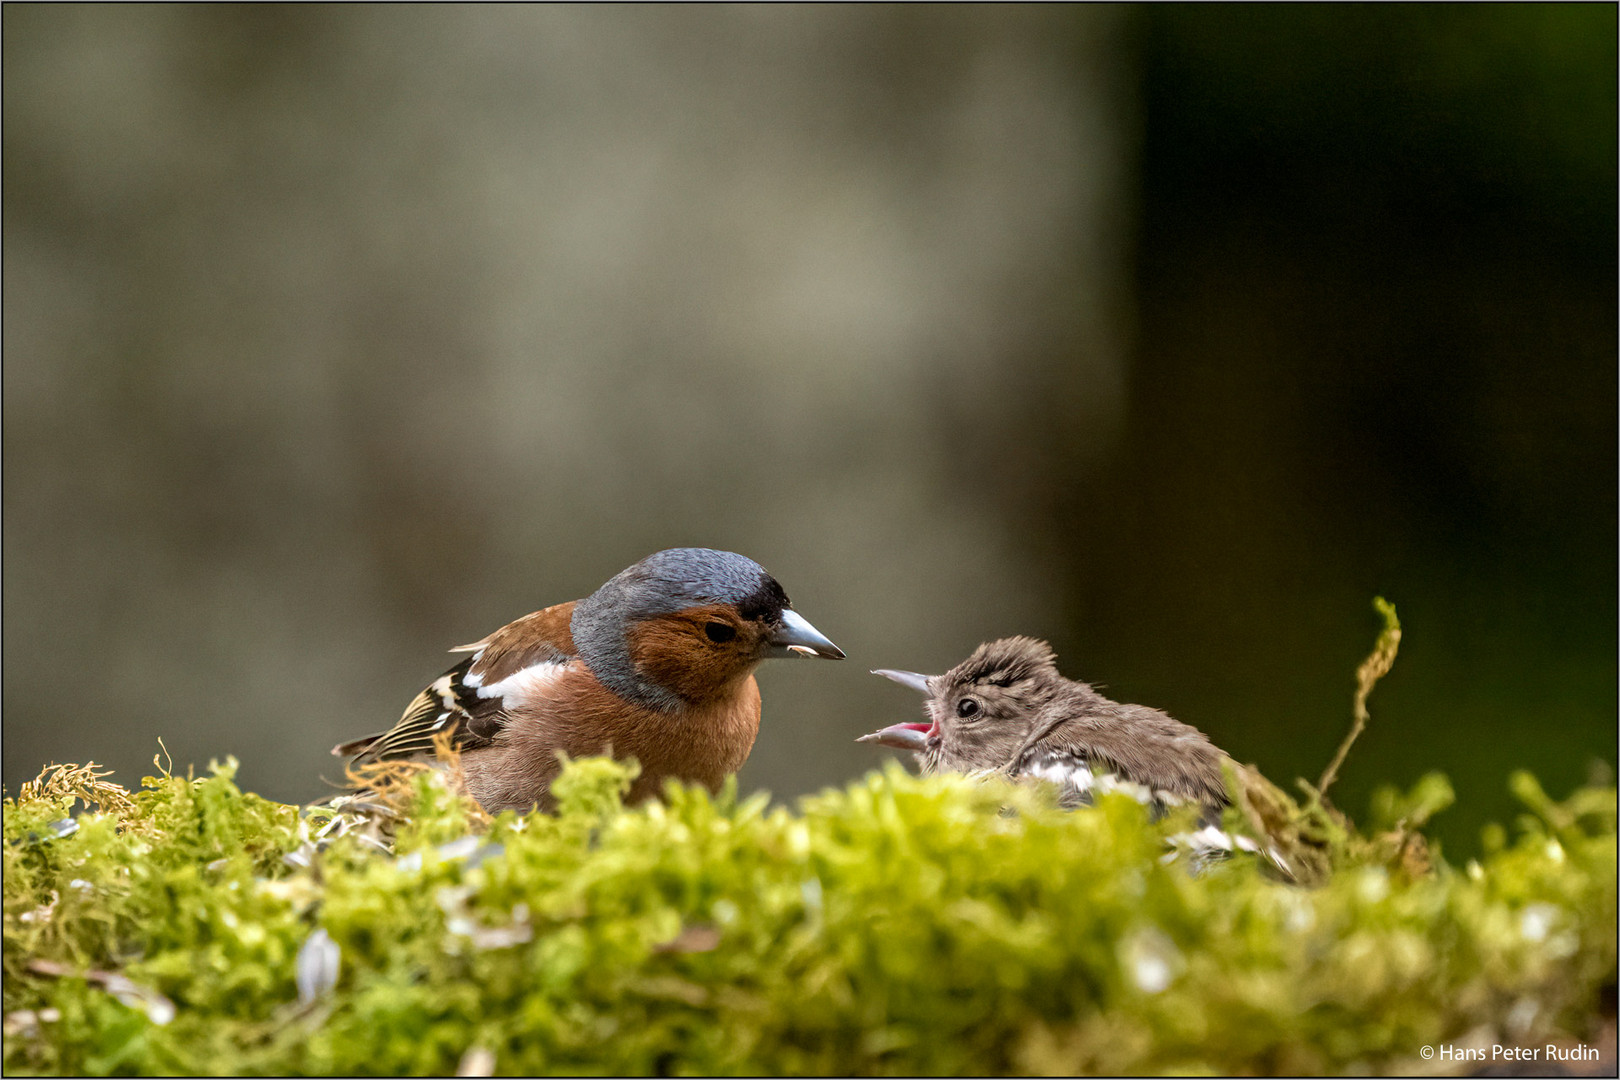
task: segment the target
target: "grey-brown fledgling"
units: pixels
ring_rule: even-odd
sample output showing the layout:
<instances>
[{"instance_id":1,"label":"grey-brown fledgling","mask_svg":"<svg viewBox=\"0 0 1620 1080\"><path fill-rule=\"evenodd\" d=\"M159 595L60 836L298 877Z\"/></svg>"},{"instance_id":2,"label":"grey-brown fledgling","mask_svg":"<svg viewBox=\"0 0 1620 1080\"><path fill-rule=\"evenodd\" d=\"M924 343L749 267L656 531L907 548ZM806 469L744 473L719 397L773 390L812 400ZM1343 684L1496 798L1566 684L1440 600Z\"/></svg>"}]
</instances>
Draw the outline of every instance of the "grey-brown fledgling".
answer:
<instances>
[{"instance_id":1,"label":"grey-brown fledgling","mask_svg":"<svg viewBox=\"0 0 1620 1080\"><path fill-rule=\"evenodd\" d=\"M1029 777L1059 783L1065 805L1089 801L1091 791L1117 787L1155 804L1190 802L1215 812L1227 802L1222 766L1229 759L1200 732L1154 708L1112 701L1085 683L1067 679L1057 670L1055 655L1047 643L1028 637L1009 637L981 645L963 662L940 676L885 670L875 672L928 695L926 710L931 722L895 724L858 740L916 751L923 772L997 770L1015 779Z\"/></svg>"}]
</instances>

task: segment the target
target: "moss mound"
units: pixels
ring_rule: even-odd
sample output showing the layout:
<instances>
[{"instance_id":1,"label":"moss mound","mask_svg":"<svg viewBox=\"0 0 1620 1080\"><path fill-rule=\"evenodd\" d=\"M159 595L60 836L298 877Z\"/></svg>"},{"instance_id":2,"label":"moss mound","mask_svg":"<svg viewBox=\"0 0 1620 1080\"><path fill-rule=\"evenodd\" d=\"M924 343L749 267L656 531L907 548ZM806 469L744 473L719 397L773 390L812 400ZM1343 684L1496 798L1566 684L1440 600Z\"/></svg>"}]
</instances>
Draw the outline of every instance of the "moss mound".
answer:
<instances>
[{"instance_id":1,"label":"moss mound","mask_svg":"<svg viewBox=\"0 0 1620 1080\"><path fill-rule=\"evenodd\" d=\"M1404 845L1338 839L1325 883L1310 889L1279 882L1261 859L1237 856L1195 875L1166 857L1166 837L1186 822L1151 822L1133 801L1108 795L1093 812L1061 812L1030 790L945 777L917 780L895 765L789 809L672 786L666 803L620 808L628 770L604 759L574 762L559 782L560 814L479 821L433 771L409 779L391 846L344 825L332 809L283 806L237 790L232 762L201 779L162 775L129 794L84 769L59 771L4 803L4 950L7 1072L204 1074L687 1073L752 1074L1244 1073L1399 1072L1442 1066L1416 1057L1424 1045L1588 1039L1601 988L1616 979L1616 791L1590 787L1554 803L1525 775L1513 781L1528 810L1511 843L1495 830L1484 861L1411 873ZM1437 804L1434 778L1408 797L1385 796L1381 812L1394 819Z\"/></svg>"}]
</instances>

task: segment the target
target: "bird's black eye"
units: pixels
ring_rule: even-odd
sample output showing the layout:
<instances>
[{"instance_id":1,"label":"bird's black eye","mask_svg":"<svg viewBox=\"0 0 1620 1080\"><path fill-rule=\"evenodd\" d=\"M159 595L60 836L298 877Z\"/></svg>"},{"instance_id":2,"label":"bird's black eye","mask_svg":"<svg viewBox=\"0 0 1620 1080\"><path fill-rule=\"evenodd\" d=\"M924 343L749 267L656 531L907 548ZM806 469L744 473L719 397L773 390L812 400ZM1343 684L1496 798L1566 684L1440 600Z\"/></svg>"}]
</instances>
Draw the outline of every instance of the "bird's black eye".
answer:
<instances>
[{"instance_id":1,"label":"bird's black eye","mask_svg":"<svg viewBox=\"0 0 1620 1080\"><path fill-rule=\"evenodd\" d=\"M709 640L716 643L722 643L727 642L735 638L737 631L733 626L720 622L708 622L705 627L705 633Z\"/></svg>"},{"instance_id":2,"label":"bird's black eye","mask_svg":"<svg viewBox=\"0 0 1620 1080\"><path fill-rule=\"evenodd\" d=\"M980 704L974 699L969 697L961 699L956 708L956 712L959 717L966 718L976 715L980 709Z\"/></svg>"}]
</instances>

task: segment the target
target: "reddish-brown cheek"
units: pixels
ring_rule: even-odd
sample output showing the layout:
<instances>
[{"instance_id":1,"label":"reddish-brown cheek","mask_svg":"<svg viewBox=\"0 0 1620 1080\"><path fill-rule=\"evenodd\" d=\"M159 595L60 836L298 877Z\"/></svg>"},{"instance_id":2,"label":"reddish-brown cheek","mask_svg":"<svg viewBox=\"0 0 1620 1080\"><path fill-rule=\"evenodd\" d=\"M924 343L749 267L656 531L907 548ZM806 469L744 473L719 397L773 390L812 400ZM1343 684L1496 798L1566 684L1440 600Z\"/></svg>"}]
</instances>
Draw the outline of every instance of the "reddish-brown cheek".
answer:
<instances>
[{"instance_id":1,"label":"reddish-brown cheek","mask_svg":"<svg viewBox=\"0 0 1620 1080\"><path fill-rule=\"evenodd\" d=\"M724 693L752 667L750 636L744 630L731 642L716 646L703 638L703 626L710 621L716 621L716 613L710 609L694 608L675 616L645 621L632 627L627 635L627 643L632 660L641 676L693 703L706 702Z\"/></svg>"}]
</instances>

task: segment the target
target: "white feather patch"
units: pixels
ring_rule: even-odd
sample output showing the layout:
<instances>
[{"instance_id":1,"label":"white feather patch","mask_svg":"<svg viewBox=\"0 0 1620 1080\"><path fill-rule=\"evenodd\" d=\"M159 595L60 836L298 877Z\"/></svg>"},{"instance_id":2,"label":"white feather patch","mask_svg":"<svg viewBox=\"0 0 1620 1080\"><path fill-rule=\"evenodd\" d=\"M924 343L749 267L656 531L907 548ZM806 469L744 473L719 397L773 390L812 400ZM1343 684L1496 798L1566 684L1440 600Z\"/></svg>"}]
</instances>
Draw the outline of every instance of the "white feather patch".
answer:
<instances>
[{"instance_id":1,"label":"white feather patch","mask_svg":"<svg viewBox=\"0 0 1620 1080\"><path fill-rule=\"evenodd\" d=\"M481 659L485 650L482 646L460 646L450 651L470 651L476 648L475 654L472 658L472 662L467 673L462 678L463 685L468 687L477 688L482 685L483 677L482 673L477 673L471 670Z\"/></svg>"},{"instance_id":2,"label":"white feather patch","mask_svg":"<svg viewBox=\"0 0 1620 1080\"><path fill-rule=\"evenodd\" d=\"M448 709L453 709L457 708L453 676L448 673L435 680L428 688L435 692L443 705Z\"/></svg>"},{"instance_id":3,"label":"white feather patch","mask_svg":"<svg viewBox=\"0 0 1620 1080\"><path fill-rule=\"evenodd\" d=\"M523 707L548 695L548 691L570 666L571 662L541 662L519 670L506 678L487 686L479 686L464 677L463 684L475 688L480 698L501 698L503 708L510 710Z\"/></svg>"},{"instance_id":4,"label":"white feather patch","mask_svg":"<svg viewBox=\"0 0 1620 1080\"><path fill-rule=\"evenodd\" d=\"M1079 794L1119 792L1127 795L1144 805L1157 801L1171 805L1180 804L1183 800L1171 793L1156 791L1106 771L1094 773L1091 768L1083 759L1066 755L1049 754L1035 762L1025 771L1025 775L1062 786Z\"/></svg>"}]
</instances>

